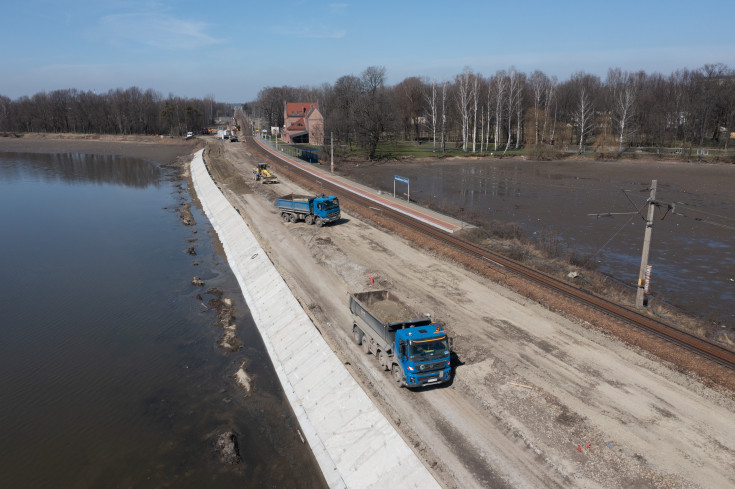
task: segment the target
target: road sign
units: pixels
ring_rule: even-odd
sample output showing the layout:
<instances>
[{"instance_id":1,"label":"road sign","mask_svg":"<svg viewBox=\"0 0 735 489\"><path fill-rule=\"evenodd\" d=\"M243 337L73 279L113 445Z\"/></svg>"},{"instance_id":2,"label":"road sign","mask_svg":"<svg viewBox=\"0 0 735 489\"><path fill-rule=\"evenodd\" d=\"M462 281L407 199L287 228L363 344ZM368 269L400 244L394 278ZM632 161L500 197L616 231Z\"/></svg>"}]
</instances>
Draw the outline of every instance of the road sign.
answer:
<instances>
[{"instance_id":1,"label":"road sign","mask_svg":"<svg viewBox=\"0 0 735 489\"><path fill-rule=\"evenodd\" d=\"M409 178L396 175L394 175L394 189L393 195L395 199L395 183L396 181L407 184L408 188L407 201L410 201L410 187Z\"/></svg>"}]
</instances>

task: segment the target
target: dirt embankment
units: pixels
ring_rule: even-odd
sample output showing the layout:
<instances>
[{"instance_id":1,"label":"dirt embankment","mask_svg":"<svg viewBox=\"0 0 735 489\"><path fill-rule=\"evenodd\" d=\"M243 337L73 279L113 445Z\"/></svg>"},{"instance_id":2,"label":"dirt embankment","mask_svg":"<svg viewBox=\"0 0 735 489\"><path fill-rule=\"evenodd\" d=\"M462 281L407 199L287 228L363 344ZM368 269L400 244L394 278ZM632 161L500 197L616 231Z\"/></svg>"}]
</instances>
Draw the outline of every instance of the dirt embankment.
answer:
<instances>
[{"instance_id":1,"label":"dirt embankment","mask_svg":"<svg viewBox=\"0 0 735 489\"><path fill-rule=\"evenodd\" d=\"M281 223L271 201L276 194L310 192L282 178L277 188L253 183L248 172L264 157L243 144L220 145L210 171L234 180L220 186L229 200L237 208L330 345L445 487L715 487L735 484L730 468L735 462L735 427L730 424L735 408L730 394L710 387L697 378L575 318L557 315L553 301L528 299L451 260L437 249L428 250L347 211L341 223L320 229L301 223ZM455 381L448 387L414 391L396 388L389 375L381 370L376 360L353 344L347 294L371 289L366 275L373 276L376 286L396 292L410 307L442 322L456 341ZM250 188L245 194L237 190L243 184Z\"/></svg>"}]
</instances>

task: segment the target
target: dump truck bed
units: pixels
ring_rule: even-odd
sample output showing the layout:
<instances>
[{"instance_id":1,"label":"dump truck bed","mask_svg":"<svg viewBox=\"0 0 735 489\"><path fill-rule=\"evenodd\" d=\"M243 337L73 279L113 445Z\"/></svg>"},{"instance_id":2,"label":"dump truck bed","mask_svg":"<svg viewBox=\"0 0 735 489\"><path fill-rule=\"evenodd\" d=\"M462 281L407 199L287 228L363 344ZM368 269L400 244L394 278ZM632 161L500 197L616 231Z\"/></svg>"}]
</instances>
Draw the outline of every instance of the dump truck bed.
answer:
<instances>
[{"instance_id":1,"label":"dump truck bed","mask_svg":"<svg viewBox=\"0 0 735 489\"><path fill-rule=\"evenodd\" d=\"M388 291L373 291L351 294L350 299L350 311L356 316L380 339L381 346L389 349L395 337L396 330L403 328L431 324L431 319L419 315L413 311L395 295ZM371 333L365 327L364 332Z\"/></svg>"},{"instance_id":2,"label":"dump truck bed","mask_svg":"<svg viewBox=\"0 0 735 489\"><path fill-rule=\"evenodd\" d=\"M280 197L276 201L276 207L279 209L303 213L306 214L310 214L310 207L309 203L312 197L301 195L290 194Z\"/></svg>"},{"instance_id":3,"label":"dump truck bed","mask_svg":"<svg viewBox=\"0 0 735 489\"><path fill-rule=\"evenodd\" d=\"M372 315L382 323L386 325L392 323L405 321L418 316L412 310L395 295L388 291L371 291L353 294L353 297Z\"/></svg>"}]
</instances>

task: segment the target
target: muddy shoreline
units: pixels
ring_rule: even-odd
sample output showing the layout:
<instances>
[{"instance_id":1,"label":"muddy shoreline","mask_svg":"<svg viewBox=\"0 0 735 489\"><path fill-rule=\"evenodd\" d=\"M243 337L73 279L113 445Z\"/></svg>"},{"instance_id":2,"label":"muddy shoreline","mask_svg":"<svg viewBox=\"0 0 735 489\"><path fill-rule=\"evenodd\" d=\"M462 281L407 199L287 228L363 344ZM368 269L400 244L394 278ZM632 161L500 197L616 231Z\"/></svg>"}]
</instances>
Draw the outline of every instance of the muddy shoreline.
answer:
<instances>
[{"instance_id":1,"label":"muddy shoreline","mask_svg":"<svg viewBox=\"0 0 735 489\"><path fill-rule=\"evenodd\" d=\"M7 152L30 153L83 153L103 155L120 155L155 161L164 165L176 165L180 157L189 155L202 147L202 143L196 139L188 140L177 138L132 135L128 136L119 136L92 134L50 134L34 133L16 137L10 134L0 138L0 151Z\"/></svg>"},{"instance_id":2,"label":"muddy shoreline","mask_svg":"<svg viewBox=\"0 0 735 489\"><path fill-rule=\"evenodd\" d=\"M394 173L411 180L410 197L420 204L490 230L501 232L503 225L514 225L524 233L523 238L547 247L550 254L568 254L628 286L637 280L644 223L639 211L645 203L652 180L658 180L658 188L652 249L649 263L654 265L652 295L656 300L703 319L722 332L735 332L735 319L730 308L735 276L735 258L730 250L735 209L731 183L735 177L735 165L720 163L694 163L640 159L613 161L574 159L540 161L518 158L454 158L442 160L404 160L399 162L347 163L335 166L338 174L392 194ZM397 192L406 193L406 185ZM580 271L571 266L568 271Z\"/></svg>"}]
</instances>

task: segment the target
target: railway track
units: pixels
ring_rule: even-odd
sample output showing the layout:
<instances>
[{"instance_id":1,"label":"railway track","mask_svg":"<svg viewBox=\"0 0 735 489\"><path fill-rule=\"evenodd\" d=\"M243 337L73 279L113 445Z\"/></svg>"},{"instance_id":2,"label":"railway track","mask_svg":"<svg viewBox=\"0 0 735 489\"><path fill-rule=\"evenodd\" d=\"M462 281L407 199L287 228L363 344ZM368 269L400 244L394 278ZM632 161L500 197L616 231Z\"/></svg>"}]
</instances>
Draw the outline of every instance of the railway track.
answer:
<instances>
[{"instance_id":1,"label":"railway track","mask_svg":"<svg viewBox=\"0 0 735 489\"><path fill-rule=\"evenodd\" d=\"M685 331L675 326L615 303L540 272L508 258L479 246L467 240L436 228L426 223L393 209L389 206L348 191L344 187L336 185L316 173L281 159L263 149L256 142L250 142L252 147L269 158L290 179L319 192L328 192L363 209L377 212L408 228L449 245L462 252L481 259L542 286L571 299L633 326L643 331L661 338L729 368L735 370L735 351L722 344L713 342Z\"/></svg>"}]
</instances>

